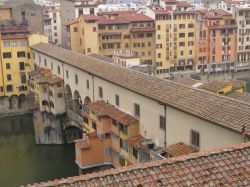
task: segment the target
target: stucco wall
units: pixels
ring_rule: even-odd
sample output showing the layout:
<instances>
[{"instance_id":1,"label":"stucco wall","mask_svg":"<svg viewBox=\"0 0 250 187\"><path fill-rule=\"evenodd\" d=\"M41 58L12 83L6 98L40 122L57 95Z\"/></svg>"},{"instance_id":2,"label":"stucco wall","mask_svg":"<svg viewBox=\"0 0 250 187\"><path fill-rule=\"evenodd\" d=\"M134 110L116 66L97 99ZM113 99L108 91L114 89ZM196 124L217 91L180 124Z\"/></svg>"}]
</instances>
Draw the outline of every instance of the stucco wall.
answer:
<instances>
[{"instance_id":1,"label":"stucco wall","mask_svg":"<svg viewBox=\"0 0 250 187\"><path fill-rule=\"evenodd\" d=\"M194 130L200 133L200 150L204 150L212 148L225 146L242 142L242 138L241 135L235 133L224 128L220 127L216 125L200 119L187 114L170 107L168 107L167 110L167 145L170 145L177 142L177 141L181 141L187 144L190 144L190 130Z\"/></svg>"},{"instance_id":2,"label":"stucco wall","mask_svg":"<svg viewBox=\"0 0 250 187\"><path fill-rule=\"evenodd\" d=\"M115 95L119 95L120 101L119 109L129 114L134 116L134 104L136 103L140 105L140 115L139 119L140 129L140 133L147 138L152 138L155 143L160 146L164 146L164 130L160 129L159 123L160 119L160 115L164 116L165 112L164 107L154 100L143 96L129 90L97 77L95 77L85 72L67 64L63 64L54 59L47 57L47 62L53 61L54 65L53 73L64 79L65 84L70 85L73 95L75 90L78 90L83 101L86 96L89 96L92 102L101 99L98 95L98 87L101 86L103 90L103 100L107 101L111 104L115 105ZM200 151L209 148L235 144L241 142L241 137L240 135L193 116L174 109L171 107L167 107L167 130L166 128L167 136L167 145L182 141L187 144L190 144L190 129L200 132L201 141ZM75 84L75 74L78 74L78 84ZM57 72L57 66L60 66L61 71L60 76ZM89 91L86 87L86 80L89 80ZM69 72L69 77L66 79L66 68ZM40 54L42 61L46 57L42 54ZM38 64L38 55L36 52L36 60ZM43 62L40 66L44 67ZM62 69L64 69L64 74L63 76Z\"/></svg>"}]
</instances>

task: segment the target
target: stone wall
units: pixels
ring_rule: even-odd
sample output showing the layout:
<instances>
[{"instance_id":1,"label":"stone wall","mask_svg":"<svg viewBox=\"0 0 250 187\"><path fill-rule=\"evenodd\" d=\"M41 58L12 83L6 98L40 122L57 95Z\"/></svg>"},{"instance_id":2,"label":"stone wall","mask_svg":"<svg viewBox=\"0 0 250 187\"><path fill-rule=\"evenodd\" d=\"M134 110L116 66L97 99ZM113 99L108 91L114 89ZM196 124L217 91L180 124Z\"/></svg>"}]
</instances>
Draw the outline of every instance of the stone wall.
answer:
<instances>
[{"instance_id":1,"label":"stone wall","mask_svg":"<svg viewBox=\"0 0 250 187\"><path fill-rule=\"evenodd\" d=\"M20 113L24 113L28 112L34 108L32 100L32 98L23 98L16 96L6 97L8 96L1 96L0 99L0 117L2 116L16 114Z\"/></svg>"},{"instance_id":2,"label":"stone wall","mask_svg":"<svg viewBox=\"0 0 250 187\"><path fill-rule=\"evenodd\" d=\"M64 115L54 116L54 115L50 113L44 112L43 113L38 110L33 110L33 118L35 134L35 140L36 144L63 144L74 143L74 140L79 139L81 138L83 130L81 128L82 121L76 121L74 115L68 115L68 113L62 114Z\"/></svg>"},{"instance_id":3,"label":"stone wall","mask_svg":"<svg viewBox=\"0 0 250 187\"><path fill-rule=\"evenodd\" d=\"M65 117L63 116L57 116L57 117L52 114L46 113L42 113L38 110L34 110L33 113L33 118L35 134L35 140L36 144L64 144L64 139L62 123Z\"/></svg>"}]
</instances>

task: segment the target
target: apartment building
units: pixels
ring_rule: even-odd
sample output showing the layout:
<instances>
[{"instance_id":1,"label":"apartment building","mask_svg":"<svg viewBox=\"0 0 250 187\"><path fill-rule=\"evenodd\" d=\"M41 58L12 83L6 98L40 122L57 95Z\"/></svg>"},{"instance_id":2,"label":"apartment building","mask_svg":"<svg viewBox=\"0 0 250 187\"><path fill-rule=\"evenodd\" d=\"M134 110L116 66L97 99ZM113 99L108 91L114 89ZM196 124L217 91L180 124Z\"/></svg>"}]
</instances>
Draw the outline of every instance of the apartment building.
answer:
<instances>
[{"instance_id":1,"label":"apartment building","mask_svg":"<svg viewBox=\"0 0 250 187\"><path fill-rule=\"evenodd\" d=\"M232 8L233 14L236 20L237 28L237 70L245 69L250 67L250 21L250 10L249 6L250 4L247 4L243 6L235 6Z\"/></svg>"},{"instance_id":2,"label":"apartment building","mask_svg":"<svg viewBox=\"0 0 250 187\"><path fill-rule=\"evenodd\" d=\"M88 133L88 137L85 136L82 140L77 141L75 145L76 149L76 162L80 169L85 169L98 166L109 165L116 167L123 165L127 165L131 162L128 149L128 138L134 135L139 133L139 121L132 116L121 111L117 108L105 102L105 101L100 100L86 106L87 110L83 110L82 114L85 120L84 126ZM91 156L95 153L96 157ZM120 157L120 154L124 156ZM83 143L85 146L83 147Z\"/></svg>"},{"instance_id":3,"label":"apartment building","mask_svg":"<svg viewBox=\"0 0 250 187\"><path fill-rule=\"evenodd\" d=\"M44 16L44 33L48 35L49 39L49 43L50 42L56 45L61 46L62 35L61 34L62 30L61 29L61 23L60 8L58 7L54 7L56 8L51 7L46 13Z\"/></svg>"},{"instance_id":4,"label":"apartment building","mask_svg":"<svg viewBox=\"0 0 250 187\"><path fill-rule=\"evenodd\" d=\"M14 23L19 26L26 26L31 32L43 34L44 33L43 26L43 7L40 6L31 1L33 0L28 1L24 1L20 0L21 1L11 2L6 2L1 6L0 4L0 21L7 21L12 23L13 24ZM7 23L3 23L4 26Z\"/></svg>"},{"instance_id":5,"label":"apartment building","mask_svg":"<svg viewBox=\"0 0 250 187\"><path fill-rule=\"evenodd\" d=\"M156 38L156 72L156 76L161 78L165 78L169 76L169 74L174 72L179 71L193 70L195 55L195 29L196 13L193 11L184 11L170 12L166 10L155 10L155 16Z\"/></svg>"},{"instance_id":6,"label":"apartment building","mask_svg":"<svg viewBox=\"0 0 250 187\"><path fill-rule=\"evenodd\" d=\"M63 81L60 77L53 75L50 69L41 68L33 71L29 73L29 81L30 91L34 93L35 102L39 107L40 111L43 112L51 113L56 116L57 115L65 113L66 111L64 96ZM42 62L46 64L48 63L46 62Z\"/></svg>"},{"instance_id":7,"label":"apartment building","mask_svg":"<svg viewBox=\"0 0 250 187\"><path fill-rule=\"evenodd\" d=\"M47 43L47 37L42 35L36 34L30 34L30 30L19 28L13 28L11 29L1 29L0 31L1 35L0 40L0 55L1 53L0 61L1 65L0 68L1 72L0 81L0 96L8 96L26 94L29 92L27 84L28 74L34 68L31 59L30 46L38 43L43 42Z\"/></svg>"},{"instance_id":8,"label":"apartment building","mask_svg":"<svg viewBox=\"0 0 250 187\"><path fill-rule=\"evenodd\" d=\"M204 11L199 11L199 15L196 22L196 29L197 27L196 38L196 72L201 72L228 71L234 69L237 58L237 26L235 20L231 14L223 10L202 10Z\"/></svg>"},{"instance_id":9,"label":"apartment building","mask_svg":"<svg viewBox=\"0 0 250 187\"><path fill-rule=\"evenodd\" d=\"M96 14L98 11L96 2L91 0L82 1L80 0L61 0L60 3L61 16L62 32L61 30L62 36L62 47L68 49L70 49L70 46L67 45L69 40L67 33L67 25L71 22L77 20L80 15L85 14Z\"/></svg>"},{"instance_id":10,"label":"apartment building","mask_svg":"<svg viewBox=\"0 0 250 187\"><path fill-rule=\"evenodd\" d=\"M69 35L72 43L70 48L83 54L88 55L94 53L102 55L109 57L113 57L114 51L128 51L134 53L141 58L141 64L146 64L153 65L155 61L155 31L154 20L142 14L138 14L134 12L130 11L125 11L123 12L117 12L101 13L97 15L83 15L79 17L78 22L78 27L75 22L68 27ZM80 49L76 49L74 45L76 42L80 42ZM72 41L73 37L74 38L79 41Z\"/></svg>"}]
</instances>

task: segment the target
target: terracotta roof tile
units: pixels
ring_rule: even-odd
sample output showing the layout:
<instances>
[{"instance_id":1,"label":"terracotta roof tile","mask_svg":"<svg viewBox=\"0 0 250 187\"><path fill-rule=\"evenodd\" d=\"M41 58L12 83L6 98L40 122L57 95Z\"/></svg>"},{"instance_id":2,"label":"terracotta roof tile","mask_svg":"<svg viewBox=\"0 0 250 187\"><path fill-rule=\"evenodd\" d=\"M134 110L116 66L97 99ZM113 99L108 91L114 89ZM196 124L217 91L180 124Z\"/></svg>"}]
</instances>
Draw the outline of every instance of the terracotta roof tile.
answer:
<instances>
[{"instance_id":1,"label":"terracotta roof tile","mask_svg":"<svg viewBox=\"0 0 250 187\"><path fill-rule=\"evenodd\" d=\"M63 49L50 44L39 43L31 47L32 49L64 62L96 76L100 77L114 84L122 87L166 105L182 111L230 130L241 134L243 126L245 126L248 136L250 132L250 104L244 103L228 97L215 94L199 89L192 88L173 82L159 79L134 71L87 56L82 55L78 53Z\"/></svg>"},{"instance_id":2,"label":"terracotta roof tile","mask_svg":"<svg viewBox=\"0 0 250 187\"><path fill-rule=\"evenodd\" d=\"M155 186L250 186L250 142L218 149L205 151L161 160L146 162L147 163L133 165L116 169L108 170L95 173L46 182L47 183L34 184L31 186L44 186L42 187L53 186L73 187L80 186Z\"/></svg>"},{"instance_id":3,"label":"terracotta roof tile","mask_svg":"<svg viewBox=\"0 0 250 187\"><path fill-rule=\"evenodd\" d=\"M107 116L111 118L116 120L124 125L127 125L135 122L138 121L137 119L132 116L128 114L123 112L114 106L109 104L102 100L94 103L89 104L89 109L94 112L97 116Z\"/></svg>"},{"instance_id":4,"label":"terracotta roof tile","mask_svg":"<svg viewBox=\"0 0 250 187\"><path fill-rule=\"evenodd\" d=\"M216 93L220 90L230 85L231 84L229 84L224 81L214 80L216 81L213 81L209 83L201 85L199 88L202 89Z\"/></svg>"},{"instance_id":5,"label":"terracotta roof tile","mask_svg":"<svg viewBox=\"0 0 250 187\"><path fill-rule=\"evenodd\" d=\"M245 92L247 93L241 93L236 91L235 92L231 92L233 93L228 94L228 96L242 101L250 103L250 93Z\"/></svg>"},{"instance_id":6,"label":"terracotta roof tile","mask_svg":"<svg viewBox=\"0 0 250 187\"><path fill-rule=\"evenodd\" d=\"M166 152L172 156L179 156L188 154L193 153L198 151L194 148L182 142L177 142L179 143L173 144L171 145L166 148Z\"/></svg>"}]
</instances>

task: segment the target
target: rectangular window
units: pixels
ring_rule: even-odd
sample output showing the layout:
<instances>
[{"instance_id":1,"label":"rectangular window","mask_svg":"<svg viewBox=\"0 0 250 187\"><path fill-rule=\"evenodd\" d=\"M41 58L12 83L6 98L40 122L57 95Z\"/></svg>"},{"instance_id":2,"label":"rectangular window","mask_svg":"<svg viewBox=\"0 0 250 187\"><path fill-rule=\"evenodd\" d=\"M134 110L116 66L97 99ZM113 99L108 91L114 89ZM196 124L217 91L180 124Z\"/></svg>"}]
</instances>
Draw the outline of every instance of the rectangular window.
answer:
<instances>
[{"instance_id":1,"label":"rectangular window","mask_svg":"<svg viewBox=\"0 0 250 187\"><path fill-rule=\"evenodd\" d=\"M6 69L10 69L10 63L6 63Z\"/></svg>"},{"instance_id":2,"label":"rectangular window","mask_svg":"<svg viewBox=\"0 0 250 187\"><path fill-rule=\"evenodd\" d=\"M25 69L25 65L24 62L19 62L19 68L20 70L24 70Z\"/></svg>"},{"instance_id":3,"label":"rectangular window","mask_svg":"<svg viewBox=\"0 0 250 187\"><path fill-rule=\"evenodd\" d=\"M26 55L24 51L19 51L18 53L17 51L17 56L18 58L25 57L26 57Z\"/></svg>"},{"instance_id":4,"label":"rectangular window","mask_svg":"<svg viewBox=\"0 0 250 187\"><path fill-rule=\"evenodd\" d=\"M134 113L135 117L140 117L140 105L136 103L134 105Z\"/></svg>"},{"instance_id":5,"label":"rectangular window","mask_svg":"<svg viewBox=\"0 0 250 187\"><path fill-rule=\"evenodd\" d=\"M75 83L78 84L78 75L75 75Z\"/></svg>"},{"instance_id":6,"label":"rectangular window","mask_svg":"<svg viewBox=\"0 0 250 187\"><path fill-rule=\"evenodd\" d=\"M69 78L69 74L67 69L66 72L66 78Z\"/></svg>"},{"instance_id":7,"label":"rectangular window","mask_svg":"<svg viewBox=\"0 0 250 187\"><path fill-rule=\"evenodd\" d=\"M53 62L51 62L51 70L53 70Z\"/></svg>"},{"instance_id":8,"label":"rectangular window","mask_svg":"<svg viewBox=\"0 0 250 187\"><path fill-rule=\"evenodd\" d=\"M166 121L165 117L160 115L160 129L161 129L165 130L166 128Z\"/></svg>"},{"instance_id":9,"label":"rectangular window","mask_svg":"<svg viewBox=\"0 0 250 187\"><path fill-rule=\"evenodd\" d=\"M7 74L7 80L10 81L12 80L11 75L12 74Z\"/></svg>"},{"instance_id":10,"label":"rectangular window","mask_svg":"<svg viewBox=\"0 0 250 187\"><path fill-rule=\"evenodd\" d=\"M11 85L7 85L6 88L7 93L8 92L12 92L13 90L13 86Z\"/></svg>"},{"instance_id":11,"label":"rectangular window","mask_svg":"<svg viewBox=\"0 0 250 187\"><path fill-rule=\"evenodd\" d=\"M47 67L47 62L45 58L44 61L44 66Z\"/></svg>"},{"instance_id":12,"label":"rectangular window","mask_svg":"<svg viewBox=\"0 0 250 187\"><path fill-rule=\"evenodd\" d=\"M60 73L60 66L59 65L57 70L59 75Z\"/></svg>"},{"instance_id":13,"label":"rectangular window","mask_svg":"<svg viewBox=\"0 0 250 187\"><path fill-rule=\"evenodd\" d=\"M116 106L119 106L119 95L115 95L115 100Z\"/></svg>"},{"instance_id":14,"label":"rectangular window","mask_svg":"<svg viewBox=\"0 0 250 187\"><path fill-rule=\"evenodd\" d=\"M138 152L134 147L133 149L133 155L137 160L138 158Z\"/></svg>"},{"instance_id":15,"label":"rectangular window","mask_svg":"<svg viewBox=\"0 0 250 187\"><path fill-rule=\"evenodd\" d=\"M191 146L195 147L195 148L199 149L200 145L200 135L197 131L191 130Z\"/></svg>"},{"instance_id":16,"label":"rectangular window","mask_svg":"<svg viewBox=\"0 0 250 187\"><path fill-rule=\"evenodd\" d=\"M78 32L78 28L76 27L74 27L74 32Z\"/></svg>"},{"instance_id":17,"label":"rectangular window","mask_svg":"<svg viewBox=\"0 0 250 187\"><path fill-rule=\"evenodd\" d=\"M99 97L102 98L103 98L103 92L102 87L100 87L98 88L99 92Z\"/></svg>"},{"instance_id":18,"label":"rectangular window","mask_svg":"<svg viewBox=\"0 0 250 187\"><path fill-rule=\"evenodd\" d=\"M89 91L89 80L86 80L86 86Z\"/></svg>"},{"instance_id":19,"label":"rectangular window","mask_svg":"<svg viewBox=\"0 0 250 187\"><path fill-rule=\"evenodd\" d=\"M26 83L26 76L27 75L23 74L21 76L21 83L24 83L22 84Z\"/></svg>"},{"instance_id":20,"label":"rectangular window","mask_svg":"<svg viewBox=\"0 0 250 187\"><path fill-rule=\"evenodd\" d=\"M12 57L11 52L7 52L3 53L3 58L11 58Z\"/></svg>"}]
</instances>

